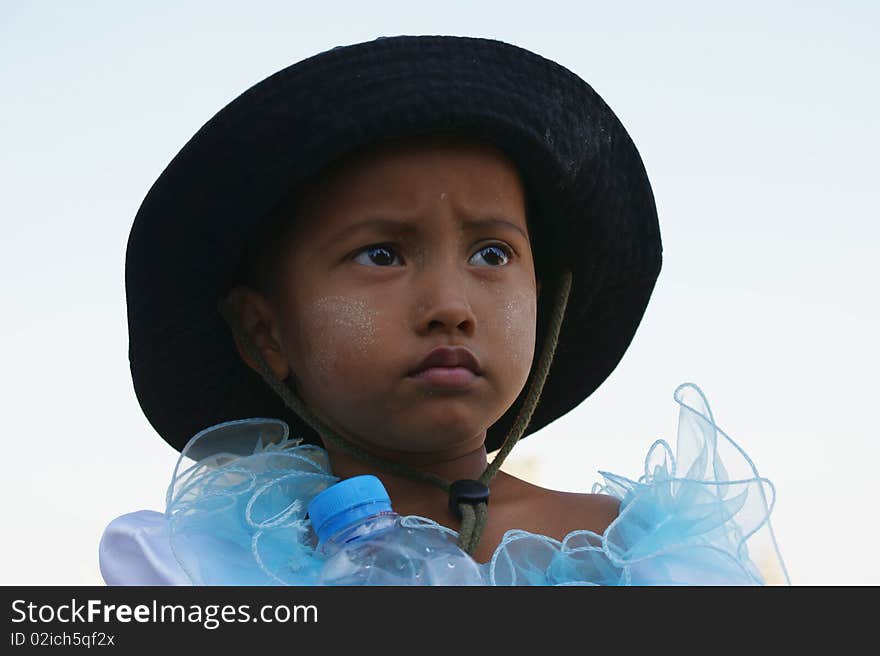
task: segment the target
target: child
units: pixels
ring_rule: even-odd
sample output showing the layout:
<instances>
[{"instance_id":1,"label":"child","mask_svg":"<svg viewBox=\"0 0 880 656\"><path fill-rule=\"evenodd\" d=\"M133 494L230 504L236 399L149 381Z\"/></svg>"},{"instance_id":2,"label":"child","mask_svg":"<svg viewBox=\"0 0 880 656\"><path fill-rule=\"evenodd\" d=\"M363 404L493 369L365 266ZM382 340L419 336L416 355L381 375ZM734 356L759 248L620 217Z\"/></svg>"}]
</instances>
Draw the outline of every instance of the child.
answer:
<instances>
[{"instance_id":1,"label":"child","mask_svg":"<svg viewBox=\"0 0 880 656\"><path fill-rule=\"evenodd\" d=\"M281 71L241 95L196 133L151 189L132 227L126 265L131 367L138 399L158 433L199 463L174 475L164 516L144 510L113 520L101 541L101 568L107 583L313 583L320 564L305 507L317 493L343 478L371 472L383 481L396 511L424 530L453 530L492 584L581 584L762 583L766 580L750 557L745 541L769 525L764 483L735 443L722 441L700 390L684 384L675 393L682 410L677 458L662 440L652 448L639 482L608 474L591 494L562 493L530 484L497 469L517 440L560 417L592 393L618 364L640 321L660 270L661 246L653 195L637 150L614 114L585 82L557 64L503 42L459 37L396 37L332 49ZM729 478L725 467L742 466L745 474ZM723 466L720 453L727 443L735 447ZM491 465L486 453L501 448Z\"/></svg>"}]
</instances>

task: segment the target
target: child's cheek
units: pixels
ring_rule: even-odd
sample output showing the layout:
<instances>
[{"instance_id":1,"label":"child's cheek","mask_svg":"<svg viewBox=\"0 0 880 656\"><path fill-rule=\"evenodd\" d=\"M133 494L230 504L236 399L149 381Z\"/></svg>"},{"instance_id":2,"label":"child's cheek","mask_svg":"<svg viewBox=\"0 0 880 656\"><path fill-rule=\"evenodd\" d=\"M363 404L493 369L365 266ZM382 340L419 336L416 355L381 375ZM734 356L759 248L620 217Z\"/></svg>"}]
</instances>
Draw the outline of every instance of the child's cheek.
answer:
<instances>
[{"instance_id":1,"label":"child's cheek","mask_svg":"<svg viewBox=\"0 0 880 656\"><path fill-rule=\"evenodd\" d=\"M505 290L499 301L498 310L495 315L494 329L500 338L498 341L500 348L498 356L510 363L513 372L518 372L525 376L531 367L535 348L536 326L536 298L535 293L527 290L516 292Z\"/></svg>"},{"instance_id":2,"label":"child's cheek","mask_svg":"<svg viewBox=\"0 0 880 656\"><path fill-rule=\"evenodd\" d=\"M366 361L376 341L376 311L369 308L365 300L343 296L329 296L319 298L304 307L300 319L301 333L305 350L303 355L311 377L323 387L338 385L340 377L357 373L345 369Z\"/></svg>"}]
</instances>

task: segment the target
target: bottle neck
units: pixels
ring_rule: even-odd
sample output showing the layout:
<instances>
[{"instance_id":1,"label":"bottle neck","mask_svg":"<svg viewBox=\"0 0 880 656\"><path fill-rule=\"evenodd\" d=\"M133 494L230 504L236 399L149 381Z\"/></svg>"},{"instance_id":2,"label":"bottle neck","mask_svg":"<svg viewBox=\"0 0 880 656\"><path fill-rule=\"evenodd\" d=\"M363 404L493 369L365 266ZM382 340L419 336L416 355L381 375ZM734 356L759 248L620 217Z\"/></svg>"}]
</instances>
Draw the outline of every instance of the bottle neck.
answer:
<instances>
[{"instance_id":1,"label":"bottle neck","mask_svg":"<svg viewBox=\"0 0 880 656\"><path fill-rule=\"evenodd\" d=\"M394 525L399 515L393 511L383 511L373 515L356 519L323 541L318 543L317 549L326 556L333 555L348 543L373 536L388 530Z\"/></svg>"}]
</instances>

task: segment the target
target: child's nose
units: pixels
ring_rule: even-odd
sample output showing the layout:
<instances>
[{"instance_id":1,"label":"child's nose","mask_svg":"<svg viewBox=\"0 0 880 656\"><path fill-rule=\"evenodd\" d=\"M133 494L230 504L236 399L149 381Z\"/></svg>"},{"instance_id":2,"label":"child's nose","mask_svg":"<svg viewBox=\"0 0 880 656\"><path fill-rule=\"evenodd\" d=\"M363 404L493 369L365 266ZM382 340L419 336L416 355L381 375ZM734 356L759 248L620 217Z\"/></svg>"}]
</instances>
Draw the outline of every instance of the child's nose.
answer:
<instances>
[{"instance_id":1,"label":"child's nose","mask_svg":"<svg viewBox=\"0 0 880 656\"><path fill-rule=\"evenodd\" d=\"M420 301L417 306L418 310L417 324L419 332L425 334L436 331L472 336L476 327L476 318L469 295L468 282L462 272L455 270L452 266L436 267L433 271L424 271L420 277Z\"/></svg>"}]
</instances>

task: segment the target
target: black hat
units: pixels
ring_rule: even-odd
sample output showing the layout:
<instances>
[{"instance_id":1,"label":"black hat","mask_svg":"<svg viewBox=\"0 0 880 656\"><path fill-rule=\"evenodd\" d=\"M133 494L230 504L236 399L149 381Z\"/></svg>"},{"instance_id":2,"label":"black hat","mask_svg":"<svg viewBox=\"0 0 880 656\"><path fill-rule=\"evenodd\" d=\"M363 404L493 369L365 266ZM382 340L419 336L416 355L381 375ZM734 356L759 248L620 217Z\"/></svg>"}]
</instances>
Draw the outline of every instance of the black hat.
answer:
<instances>
[{"instance_id":1,"label":"black hat","mask_svg":"<svg viewBox=\"0 0 880 656\"><path fill-rule=\"evenodd\" d=\"M453 36L397 36L333 48L283 69L247 90L210 119L188 142L153 184L134 219L126 252L126 288L130 343L129 356L135 391L148 420L168 443L180 450L195 433L219 422L250 417L276 417L290 423L292 434L317 443L317 434L243 361L217 304L235 282L248 243L290 192L345 155L385 140L452 131L495 145L519 166L529 198L529 222L545 254L541 279L546 282L552 271L571 270L572 286L554 360L525 436L552 422L585 400L618 365L640 322L660 271L662 250L653 193L637 149L614 113L587 83L566 68L525 49L496 40ZM487 451L498 449L514 421L527 387L505 415L487 430ZM555 288L544 281L538 300L537 345L543 344Z\"/></svg>"}]
</instances>

